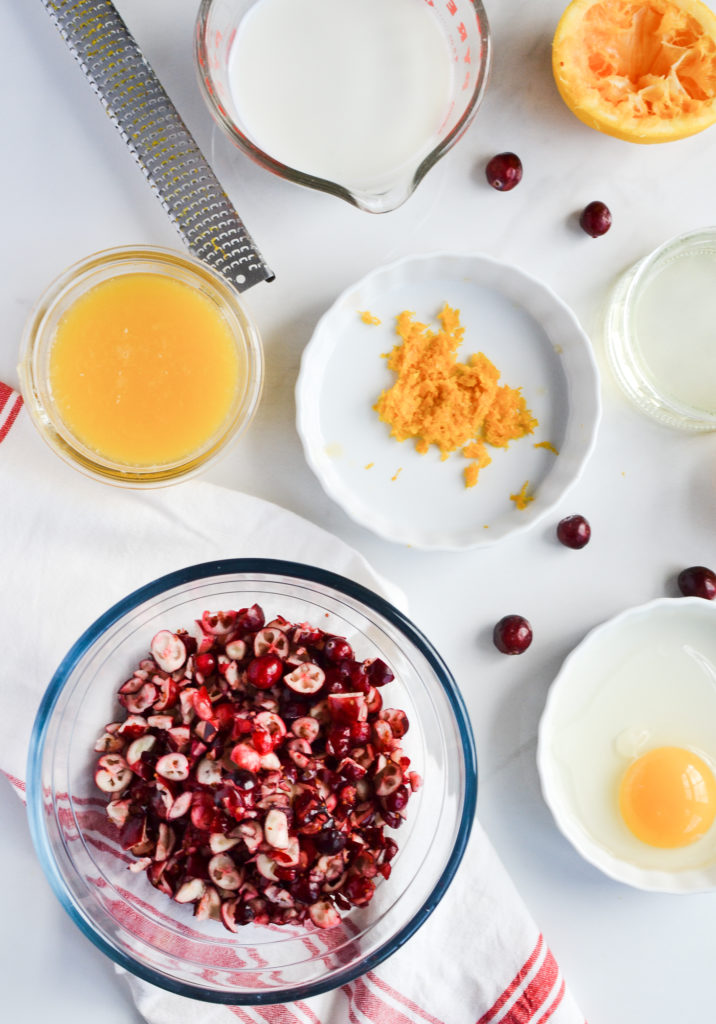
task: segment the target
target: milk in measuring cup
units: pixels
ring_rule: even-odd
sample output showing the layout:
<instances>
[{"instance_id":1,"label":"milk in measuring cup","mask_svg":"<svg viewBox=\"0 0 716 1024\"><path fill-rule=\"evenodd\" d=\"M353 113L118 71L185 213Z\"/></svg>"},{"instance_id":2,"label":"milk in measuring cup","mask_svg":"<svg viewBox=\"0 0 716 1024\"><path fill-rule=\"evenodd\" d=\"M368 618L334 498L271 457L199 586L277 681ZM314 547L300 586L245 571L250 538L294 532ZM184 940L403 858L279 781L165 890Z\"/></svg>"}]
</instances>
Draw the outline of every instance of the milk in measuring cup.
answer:
<instances>
[{"instance_id":1,"label":"milk in measuring cup","mask_svg":"<svg viewBox=\"0 0 716 1024\"><path fill-rule=\"evenodd\" d=\"M229 87L241 124L256 146L285 165L358 191L384 186L413 171L436 144L438 132L448 112L453 92L454 61L445 35L432 9L422 0L260 0L241 22L229 56Z\"/></svg>"}]
</instances>

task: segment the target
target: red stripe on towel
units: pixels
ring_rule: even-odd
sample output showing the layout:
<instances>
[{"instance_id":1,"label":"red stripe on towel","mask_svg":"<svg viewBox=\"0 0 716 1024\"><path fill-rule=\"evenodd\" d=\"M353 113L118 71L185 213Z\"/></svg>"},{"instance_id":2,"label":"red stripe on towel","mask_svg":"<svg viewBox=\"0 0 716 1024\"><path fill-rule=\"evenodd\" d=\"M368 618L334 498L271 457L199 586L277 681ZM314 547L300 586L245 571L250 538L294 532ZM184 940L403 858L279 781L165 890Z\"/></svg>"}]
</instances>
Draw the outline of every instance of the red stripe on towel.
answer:
<instances>
[{"instance_id":1,"label":"red stripe on towel","mask_svg":"<svg viewBox=\"0 0 716 1024\"><path fill-rule=\"evenodd\" d=\"M23 404L23 400L21 396L6 385L0 382L0 443L5 439L17 417Z\"/></svg>"},{"instance_id":2,"label":"red stripe on towel","mask_svg":"<svg viewBox=\"0 0 716 1024\"><path fill-rule=\"evenodd\" d=\"M295 1005L313 1024L321 1024L320 1020L307 1004L303 1002L296 1002Z\"/></svg>"},{"instance_id":3,"label":"red stripe on towel","mask_svg":"<svg viewBox=\"0 0 716 1024\"><path fill-rule=\"evenodd\" d=\"M524 980L536 962L541 952L543 943L543 937L541 933L532 952L521 968L514 977L490 1009L478 1020L477 1024L486 1024L494 1018L505 1004L511 997Z\"/></svg>"},{"instance_id":4,"label":"red stripe on towel","mask_svg":"<svg viewBox=\"0 0 716 1024\"><path fill-rule=\"evenodd\" d=\"M551 952L548 949L544 961L535 975L501 1020L500 1024L529 1024L535 1020L536 1015L542 1008L548 997L553 990L559 974L559 968Z\"/></svg>"},{"instance_id":5,"label":"red stripe on towel","mask_svg":"<svg viewBox=\"0 0 716 1024\"><path fill-rule=\"evenodd\" d=\"M253 1007L253 1011L256 1015L262 1017L269 1024L304 1024L290 1008L291 1004L274 1004L269 1006L264 1006L258 1005Z\"/></svg>"},{"instance_id":6,"label":"red stripe on towel","mask_svg":"<svg viewBox=\"0 0 716 1024\"><path fill-rule=\"evenodd\" d=\"M430 1024L445 1024L442 1020L432 1015L413 1001L403 994L397 991L389 985L381 978L371 971L364 976L375 986L381 989L388 995L396 1001L401 1003L417 1017L421 1018Z\"/></svg>"},{"instance_id":7,"label":"red stripe on towel","mask_svg":"<svg viewBox=\"0 0 716 1024\"><path fill-rule=\"evenodd\" d=\"M414 1018L407 1016L386 1003L367 986L362 978L357 978L352 984L353 991L352 996L353 1004L357 1010L373 1024L414 1024Z\"/></svg>"},{"instance_id":8,"label":"red stripe on towel","mask_svg":"<svg viewBox=\"0 0 716 1024\"><path fill-rule=\"evenodd\" d=\"M24 799L26 789L26 785L24 781L3 770L3 773L14 788L17 789Z\"/></svg>"},{"instance_id":9,"label":"red stripe on towel","mask_svg":"<svg viewBox=\"0 0 716 1024\"><path fill-rule=\"evenodd\" d=\"M0 411L1 413L10 397L15 393L12 388L0 381Z\"/></svg>"},{"instance_id":10,"label":"red stripe on towel","mask_svg":"<svg viewBox=\"0 0 716 1024\"><path fill-rule=\"evenodd\" d=\"M555 998L542 1016L538 1019L537 1024L544 1024L554 1013L562 1001L566 991L566 985L564 979L562 982Z\"/></svg>"}]
</instances>

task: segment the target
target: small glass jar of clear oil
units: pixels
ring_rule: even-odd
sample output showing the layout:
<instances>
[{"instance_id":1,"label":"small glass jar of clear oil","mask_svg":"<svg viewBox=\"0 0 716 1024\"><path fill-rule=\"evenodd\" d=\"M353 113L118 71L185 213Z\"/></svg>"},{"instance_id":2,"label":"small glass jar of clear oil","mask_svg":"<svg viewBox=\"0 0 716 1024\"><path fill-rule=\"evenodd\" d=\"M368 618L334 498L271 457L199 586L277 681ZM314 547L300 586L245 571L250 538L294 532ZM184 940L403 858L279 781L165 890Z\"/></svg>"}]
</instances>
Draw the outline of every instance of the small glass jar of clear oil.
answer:
<instances>
[{"instance_id":1,"label":"small glass jar of clear oil","mask_svg":"<svg viewBox=\"0 0 716 1024\"><path fill-rule=\"evenodd\" d=\"M616 377L625 392L639 408L665 425L691 431L716 430L716 227L686 233L662 245L626 273L617 284L606 318L606 339L609 361Z\"/></svg>"}]
</instances>

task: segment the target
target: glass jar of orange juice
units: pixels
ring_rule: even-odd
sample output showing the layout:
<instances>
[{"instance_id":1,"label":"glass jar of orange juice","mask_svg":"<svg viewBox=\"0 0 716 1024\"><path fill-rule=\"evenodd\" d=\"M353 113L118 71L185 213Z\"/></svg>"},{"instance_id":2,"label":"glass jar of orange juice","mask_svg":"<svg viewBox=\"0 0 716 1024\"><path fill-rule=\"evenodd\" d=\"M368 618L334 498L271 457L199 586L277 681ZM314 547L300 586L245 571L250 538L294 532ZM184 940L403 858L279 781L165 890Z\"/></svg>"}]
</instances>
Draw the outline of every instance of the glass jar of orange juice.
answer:
<instances>
[{"instance_id":1,"label":"glass jar of orange juice","mask_svg":"<svg viewBox=\"0 0 716 1024\"><path fill-rule=\"evenodd\" d=\"M259 335L230 283L193 258L168 250L151 247L127 247L100 252L71 267L52 284L39 301L26 326L19 369L23 394L29 411L45 442L71 465L96 478L115 484L137 487L166 484L182 480L206 467L249 425L261 395L264 359Z\"/></svg>"}]
</instances>

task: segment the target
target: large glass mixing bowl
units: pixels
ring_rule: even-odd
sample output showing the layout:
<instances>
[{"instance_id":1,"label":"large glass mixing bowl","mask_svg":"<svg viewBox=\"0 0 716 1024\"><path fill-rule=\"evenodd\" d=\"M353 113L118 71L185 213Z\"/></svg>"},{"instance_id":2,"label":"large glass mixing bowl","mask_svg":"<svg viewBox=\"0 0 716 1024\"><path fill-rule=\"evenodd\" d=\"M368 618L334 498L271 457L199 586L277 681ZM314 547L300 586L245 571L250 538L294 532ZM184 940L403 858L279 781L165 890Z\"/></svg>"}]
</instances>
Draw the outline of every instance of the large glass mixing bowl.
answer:
<instances>
[{"instance_id":1,"label":"large glass mixing bowl","mask_svg":"<svg viewBox=\"0 0 716 1024\"><path fill-rule=\"evenodd\" d=\"M441 900L463 855L473 819L477 785L475 750L467 713L455 683L440 655L409 620L381 597L343 577L298 563L269 560L238 559L204 564L177 571L139 589L105 612L73 645L50 682L36 719L28 766L28 806L33 838L43 867L59 900L83 932L109 957L139 977L171 991L205 1001L232 1004L282 1003L336 988L378 965L411 937ZM405 710L411 723L402 746L424 783L410 798L408 818L394 834L398 847L389 879L381 880L369 905L350 909L337 927L321 930L310 924L274 926L244 925L233 935L217 921L195 919L190 905L181 905L153 887L143 873L133 873L102 808L106 802L94 784L94 743L106 724L117 717L116 690L146 654L153 635L160 629L190 628L202 612L242 608L256 601L270 617L282 615L293 622L310 622L348 638L359 658L382 658L395 671L395 680L381 690L387 705Z\"/></svg>"}]
</instances>

